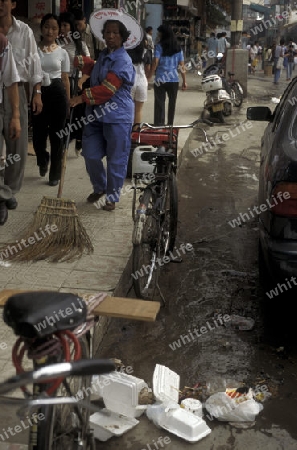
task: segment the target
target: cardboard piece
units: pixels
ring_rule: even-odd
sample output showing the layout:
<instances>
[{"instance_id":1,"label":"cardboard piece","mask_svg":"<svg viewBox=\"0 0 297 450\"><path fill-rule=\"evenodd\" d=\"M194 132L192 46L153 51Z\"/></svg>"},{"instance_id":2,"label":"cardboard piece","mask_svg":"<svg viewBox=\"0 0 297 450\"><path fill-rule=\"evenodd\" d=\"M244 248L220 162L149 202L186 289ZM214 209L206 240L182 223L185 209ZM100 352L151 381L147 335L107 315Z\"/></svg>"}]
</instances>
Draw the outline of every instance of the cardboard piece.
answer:
<instances>
[{"instance_id":1,"label":"cardboard piece","mask_svg":"<svg viewBox=\"0 0 297 450\"><path fill-rule=\"evenodd\" d=\"M161 305L157 302L134 299L117 297L113 297L107 296L101 304L94 309L94 314L100 316L104 316L143 321L155 321ZM6 302L9 297L16 294L31 291L24 290L10 289L0 291L0 307L4 307Z\"/></svg>"}]
</instances>

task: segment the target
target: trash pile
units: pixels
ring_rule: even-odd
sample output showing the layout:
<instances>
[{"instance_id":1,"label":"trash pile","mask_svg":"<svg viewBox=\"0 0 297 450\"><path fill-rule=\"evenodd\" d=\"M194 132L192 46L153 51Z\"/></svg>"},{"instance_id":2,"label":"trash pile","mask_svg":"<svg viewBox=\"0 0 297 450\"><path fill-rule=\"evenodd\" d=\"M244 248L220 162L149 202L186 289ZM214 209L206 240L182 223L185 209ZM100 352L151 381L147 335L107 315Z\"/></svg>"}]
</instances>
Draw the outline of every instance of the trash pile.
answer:
<instances>
[{"instance_id":1,"label":"trash pile","mask_svg":"<svg viewBox=\"0 0 297 450\"><path fill-rule=\"evenodd\" d=\"M153 376L153 389L149 388L148 384L143 380L125 373L117 372L96 377L96 381L101 387L96 399L103 399L105 407L101 411L91 415L90 423L94 431L95 438L101 441L105 441L114 436L119 436L136 426L139 422L138 418L144 413L157 427L162 428L191 443L197 442L212 432L203 417L203 407L206 411L208 419L213 420L226 421L235 426L239 423L244 423L248 426L253 425L256 417L263 408L262 403L270 394L261 395L250 388L228 388L223 392L217 392L209 396L203 405L199 399L186 397L181 400L180 393L180 376L163 365L156 364Z\"/></svg>"}]
</instances>

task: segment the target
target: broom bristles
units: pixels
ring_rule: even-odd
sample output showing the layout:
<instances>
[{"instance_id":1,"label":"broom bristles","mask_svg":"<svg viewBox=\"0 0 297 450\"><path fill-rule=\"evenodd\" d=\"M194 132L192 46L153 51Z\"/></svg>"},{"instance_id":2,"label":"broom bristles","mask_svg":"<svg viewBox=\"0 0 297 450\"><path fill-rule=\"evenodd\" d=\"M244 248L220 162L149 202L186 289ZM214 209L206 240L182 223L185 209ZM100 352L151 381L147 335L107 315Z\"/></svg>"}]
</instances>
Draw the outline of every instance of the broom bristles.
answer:
<instances>
[{"instance_id":1,"label":"broom bristles","mask_svg":"<svg viewBox=\"0 0 297 450\"><path fill-rule=\"evenodd\" d=\"M79 258L84 254L89 254L93 253L94 248L86 231L79 218L74 201L66 199L47 197L43 197L40 205L35 213L33 220L17 241L13 243L7 244L4 248L0 249L2 257L10 261L26 262L30 261L47 260L53 262L57 262L72 261Z\"/></svg>"}]
</instances>

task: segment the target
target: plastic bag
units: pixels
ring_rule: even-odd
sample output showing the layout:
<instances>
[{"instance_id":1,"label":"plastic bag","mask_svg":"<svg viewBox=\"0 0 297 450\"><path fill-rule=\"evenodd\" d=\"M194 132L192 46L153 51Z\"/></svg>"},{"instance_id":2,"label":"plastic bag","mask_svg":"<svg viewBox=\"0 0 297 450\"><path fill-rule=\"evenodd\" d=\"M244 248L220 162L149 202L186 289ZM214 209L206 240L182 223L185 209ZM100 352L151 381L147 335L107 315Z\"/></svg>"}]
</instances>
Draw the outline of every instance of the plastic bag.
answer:
<instances>
[{"instance_id":1,"label":"plastic bag","mask_svg":"<svg viewBox=\"0 0 297 450\"><path fill-rule=\"evenodd\" d=\"M215 418L220 421L241 422L253 422L255 418L263 408L263 406L255 401L252 397L252 392L243 400L242 398L239 402L237 398L233 399L224 392L219 392L214 394L207 399L205 403L205 407L211 416Z\"/></svg>"}]
</instances>

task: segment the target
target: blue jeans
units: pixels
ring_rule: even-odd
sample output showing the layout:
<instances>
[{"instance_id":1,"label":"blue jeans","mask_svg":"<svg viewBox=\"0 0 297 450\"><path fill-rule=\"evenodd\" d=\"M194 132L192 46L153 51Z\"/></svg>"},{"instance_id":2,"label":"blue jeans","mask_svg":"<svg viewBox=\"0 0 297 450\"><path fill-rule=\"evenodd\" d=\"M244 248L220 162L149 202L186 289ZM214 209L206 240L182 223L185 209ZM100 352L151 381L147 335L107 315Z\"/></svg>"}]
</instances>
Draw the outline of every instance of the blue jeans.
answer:
<instances>
[{"instance_id":1,"label":"blue jeans","mask_svg":"<svg viewBox=\"0 0 297 450\"><path fill-rule=\"evenodd\" d=\"M287 79L291 79L292 78L292 74L293 70L294 62L288 62L287 65Z\"/></svg>"},{"instance_id":2,"label":"blue jeans","mask_svg":"<svg viewBox=\"0 0 297 450\"><path fill-rule=\"evenodd\" d=\"M274 59L274 83L277 83L279 80L281 72L281 69L277 69L276 67L277 65L278 59L276 56Z\"/></svg>"},{"instance_id":3,"label":"blue jeans","mask_svg":"<svg viewBox=\"0 0 297 450\"><path fill-rule=\"evenodd\" d=\"M112 202L119 202L120 192L125 180L129 155L131 147L131 134L132 124L128 123L105 123L97 121L89 123L84 127L82 143L82 155L84 158L87 171L95 193L106 192L106 200ZM102 160L106 155L107 163L107 169L105 169Z\"/></svg>"}]
</instances>

